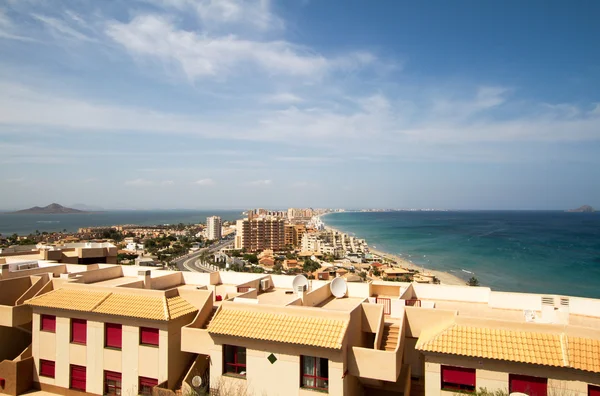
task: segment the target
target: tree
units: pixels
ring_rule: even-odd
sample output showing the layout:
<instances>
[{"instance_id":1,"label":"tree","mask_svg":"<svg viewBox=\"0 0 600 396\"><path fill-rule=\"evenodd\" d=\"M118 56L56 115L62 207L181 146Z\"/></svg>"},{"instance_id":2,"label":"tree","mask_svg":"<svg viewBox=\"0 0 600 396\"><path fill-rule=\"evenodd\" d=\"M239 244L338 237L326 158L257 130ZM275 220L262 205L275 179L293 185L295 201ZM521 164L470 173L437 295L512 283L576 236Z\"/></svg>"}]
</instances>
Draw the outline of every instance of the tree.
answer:
<instances>
[{"instance_id":1,"label":"tree","mask_svg":"<svg viewBox=\"0 0 600 396\"><path fill-rule=\"evenodd\" d=\"M466 284L470 286L479 286L479 282L477 278L473 276L469 280Z\"/></svg>"},{"instance_id":2,"label":"tree","mask_svg":"<svg viewBox=\"0 0 600 396\"><path fill-rule=\"evenodd\" d=\"M303 271L306 272L313 272L321 268L321 264L309 258L305 258L303 266Z\"/></svg>"},{"instance_id":3,"label":"tree","mask_svg":"<svg viewBox=\"0 0 600 396\"><path fill-rule=\"evenodd\" d=\"M377 268L373 268L373 272L372 270L374 276L379 276L381 273Z\"/></svg>"},{"instance_id":4,"label":"tree","mask_svg":"<svg viewBox=\"0 0 600 396\"><path fill-rule=\"evenodd\" d=\"M243 257L243 259L251 263L256 264L258 263L258 258L256 254L244 254Z\"/></svg>"}]
</instances>

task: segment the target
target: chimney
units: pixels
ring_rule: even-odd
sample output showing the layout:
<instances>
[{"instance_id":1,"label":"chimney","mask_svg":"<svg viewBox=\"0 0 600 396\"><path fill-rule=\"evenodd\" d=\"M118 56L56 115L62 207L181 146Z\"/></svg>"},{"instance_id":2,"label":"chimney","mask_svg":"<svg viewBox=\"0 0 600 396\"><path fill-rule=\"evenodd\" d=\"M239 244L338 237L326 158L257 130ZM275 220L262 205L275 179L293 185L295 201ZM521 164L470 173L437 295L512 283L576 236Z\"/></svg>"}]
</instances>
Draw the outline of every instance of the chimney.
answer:
<instances>
[{"instance_id":1,"label":"chimney","mask_svg":"<svg viewBox=\"0 0 600 396\"><path fill-rule=\"evenodd\" d=\"M152 270L139 270L138 273L138 279L143 280L145 289L150 289L152 288L151 271Z\"/></svg>"},{"instance_id":2,"label":"chimney","mask_svg":"<svg viewBox=\"0 0 600 396\"><path fill-rule=\"evenodd\" d=\"M5 264L5 259L0 259L3 263L0 266L0 278L3 278L8 275L9 271L9 264Z\"/></svg>"}]
</instances>

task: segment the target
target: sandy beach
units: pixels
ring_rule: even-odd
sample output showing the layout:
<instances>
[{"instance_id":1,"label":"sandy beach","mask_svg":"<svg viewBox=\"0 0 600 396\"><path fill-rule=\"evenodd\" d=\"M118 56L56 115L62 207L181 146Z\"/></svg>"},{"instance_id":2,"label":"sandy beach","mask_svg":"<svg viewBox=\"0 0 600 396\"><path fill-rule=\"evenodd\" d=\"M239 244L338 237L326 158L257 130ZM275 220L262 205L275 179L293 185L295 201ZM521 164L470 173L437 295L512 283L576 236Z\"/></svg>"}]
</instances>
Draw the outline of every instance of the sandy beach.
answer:
<instances>
[{"instance_id":1,"label":"sandy beach","mask_svg":"<svg viewBox=\"0 0 600 396\"><path fill-rule=\"evenodd\" d=\"M396 262L396 266L405 268L412 269L422 272L423 268L406 259L396 255L385 252L369 247L369 251L372 253L392 261ZM465 285L465 280L462 279L448 272L438 271L427 268L425 270L430 273L436 276L440 280L441 284L450 285ZM326 229L333 230L342 233L344 232L329 226L325 226Z\"/></svg>"}]
</instances>

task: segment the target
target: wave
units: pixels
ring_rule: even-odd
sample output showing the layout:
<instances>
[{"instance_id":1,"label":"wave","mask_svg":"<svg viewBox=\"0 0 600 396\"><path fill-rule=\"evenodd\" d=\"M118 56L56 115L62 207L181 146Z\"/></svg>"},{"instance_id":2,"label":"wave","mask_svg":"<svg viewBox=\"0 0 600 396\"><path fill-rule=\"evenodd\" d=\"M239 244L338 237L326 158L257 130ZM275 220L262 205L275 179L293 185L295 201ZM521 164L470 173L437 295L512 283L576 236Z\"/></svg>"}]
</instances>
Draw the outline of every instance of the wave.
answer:
<instances>
[{"instance_id":1,"label":"wave","mask_svg":"<svg viewBox=\"0 0 600 396\"><path fill-rule=\"evenodd\" d=\"M53 220L51 221L36 221L36 223L52 224L53 223L60 223L60 221Z\"/></svg>"},{"instance_id":2,"label":"wave","mask_svg":"<svg viewBox=\"0 0 600 396\"><path fill-rule=\"evenodd\" d=\"M466 273L473 274L473 272L463 269L461 270Z\"/></svg>"}]
</instances>

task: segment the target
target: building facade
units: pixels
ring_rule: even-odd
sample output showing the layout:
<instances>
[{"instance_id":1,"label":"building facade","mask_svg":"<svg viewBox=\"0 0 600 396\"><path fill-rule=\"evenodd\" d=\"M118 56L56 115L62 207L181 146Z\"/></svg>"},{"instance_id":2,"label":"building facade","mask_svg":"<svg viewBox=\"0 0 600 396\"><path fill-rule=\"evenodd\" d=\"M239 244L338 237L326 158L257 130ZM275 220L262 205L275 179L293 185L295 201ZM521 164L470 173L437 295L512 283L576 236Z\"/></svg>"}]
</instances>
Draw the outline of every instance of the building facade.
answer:
<instances>
[{"instance_id":1,"label":"building facade","mask_svg":"<svg viewBox=\"0 0 600 396\"><path fill-rule=\"evenodd\" d=\"M220 216L212 216L207 218L206 237L208 240L220 240L222 236L222 222Z\"/></svg>"},{"instance_id":2,"label":"building facade","mask_svg":"<svg viewBox=\"0 0 600 396\"><path fill-rule=\"evenodd\" d=\"M260 217L258 218L239 220L236 224L237 229L235 243L236 248L242 249L251 252L261 251L265 249L270 249L274 251L282 251L285 247L285 219L274 217Z\"/></svg>"}]
</instances>

